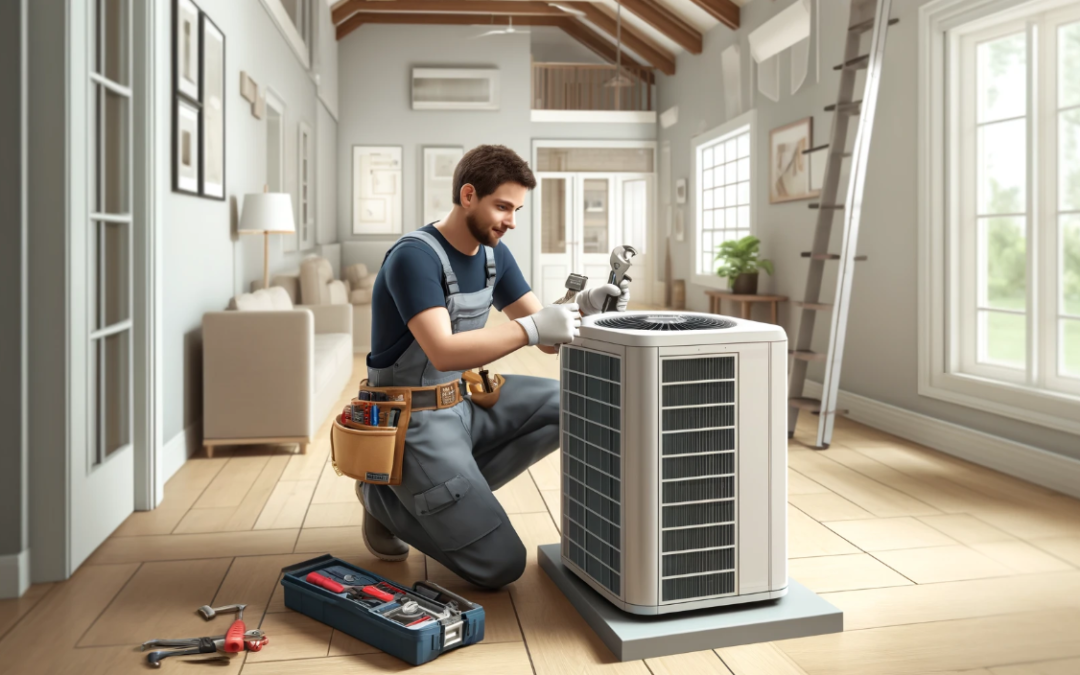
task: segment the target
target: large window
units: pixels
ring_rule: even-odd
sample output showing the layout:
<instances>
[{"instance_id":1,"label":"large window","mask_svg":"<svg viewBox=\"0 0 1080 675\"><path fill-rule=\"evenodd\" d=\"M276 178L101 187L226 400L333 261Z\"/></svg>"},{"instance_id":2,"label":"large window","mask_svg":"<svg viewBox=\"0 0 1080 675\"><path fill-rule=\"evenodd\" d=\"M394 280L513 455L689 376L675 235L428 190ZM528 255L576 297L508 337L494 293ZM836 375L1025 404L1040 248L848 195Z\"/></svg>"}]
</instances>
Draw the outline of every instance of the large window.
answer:
<instances>
[{"instance_id":1,"label":"large window","mask_svg":"<svg viewBox=\"0 0 1080 675\"><path fill-rule=\"evenodd\" d=\"M750 234L752 229L752 204L751 193L752 159L751 154L752 112L694 138L692 148L694 164L694 209L696 216L693 220L695 271L698 283L723 286L727 281L716 276L715 251L722 242L741 238Z\"/></svg>"},{"instance_id":2,"label":"large window","mask_svg":"<svg viewBox=\"0 0 1080 675\"><path fill-rule=\"evenodd\" d=\"M1073 430L1080 413L1080 149L1080 17L1077 3L1030 3L1004 13L951 20L953 25L941 29L941 48L934 47L933 21L924 24L924 55L932 69L924 88L930 105L924 110L929 174L940 168L939 185L928 187L930 266L941 264L942 270L927 269L931 297L925 301L936 306L927 325L936 355L929 364L930 389L943 388L977 399L995 400L1014 409L1013 416L1049 424ZM986 3L941 0L930 7L951 5L954 12Z\"/></svg>"}]
</instances>

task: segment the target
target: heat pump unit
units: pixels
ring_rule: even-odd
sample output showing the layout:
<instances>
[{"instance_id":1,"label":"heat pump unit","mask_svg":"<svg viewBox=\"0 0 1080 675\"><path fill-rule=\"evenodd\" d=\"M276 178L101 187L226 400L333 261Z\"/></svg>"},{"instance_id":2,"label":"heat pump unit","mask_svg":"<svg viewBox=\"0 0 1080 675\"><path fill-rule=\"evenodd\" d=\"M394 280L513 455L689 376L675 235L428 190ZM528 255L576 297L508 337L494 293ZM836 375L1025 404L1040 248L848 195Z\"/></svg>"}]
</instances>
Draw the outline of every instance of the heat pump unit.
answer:
<instances>
[{"instance_id":1,"label":"heat pump unit","mask_svg":"<svg viewBox=\"0 0 1080 675\"><path fill-rule=\"evenodd\" d=\"M584 317L579 337L560 351L561 381L562 563L621 610L636 614L661 614L778 598L787 592L786 446L787 338L779 326L700 313L635 311Z\"/></svg>"}]
</instances>

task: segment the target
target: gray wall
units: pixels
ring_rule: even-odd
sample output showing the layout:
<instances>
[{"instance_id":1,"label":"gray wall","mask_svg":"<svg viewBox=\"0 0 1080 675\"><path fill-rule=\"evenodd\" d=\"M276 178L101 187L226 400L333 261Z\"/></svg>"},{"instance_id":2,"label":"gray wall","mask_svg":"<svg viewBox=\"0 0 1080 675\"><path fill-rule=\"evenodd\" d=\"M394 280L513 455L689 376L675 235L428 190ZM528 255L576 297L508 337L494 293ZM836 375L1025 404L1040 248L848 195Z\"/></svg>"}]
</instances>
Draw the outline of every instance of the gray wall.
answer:
<instances>
[{"instance_id":1,"label":"gray wall","mask_svg":"<svg viewBox=\"0 0 1080 675\"><path fill-rule=\"evenodd\" d=\"M856 268L841 385L847 391L929 416L1080 459L1080 441L1074 436L918 395L917 272L917 108L918 8L925 0L894 0L892 14L901 21L890 29L868 170L858 252L870 257ZM679 105L679 123L660 133L660 138L671 142L673 176L661 179L690 178L691 137L726 121L719 54L736 40L741 44L745 103L749 77L747 34L790 3L758 2L742 7L742 26L736 34L720 26L705 35L703 54L678 56L676 76L658 75L660 110ZM812 62L806 85L793 97L785 90L776 104L757 94L753 99L758 124L755 145L758 158L767 158L769 130L808 116L814 116L814 144L827 143L832 115L821 110L836 99L840 75L830 68L841 60L847 15L847 2L816 2L822 9L821 82L815 86ZM798 255L810 248L816 216L803 201L769 206L764 189L757 205L757 226L764 256L775 260L776 276L761 276L762 290L802 298L808 263ZM690 269L689 236L686 242L672 242L673 268ZM687 298L690 309L708 310L702 287L689 284ZM827 321L816 322L815 346L820 351L827 340ZM791 336L796 327L789 304L781 310L781 321ZM767 161L758 160L755 178L765 184L768 172ZM693 224L694 195L686 203L687 229ZM789 80L787 56L781 59L781 82L785 87ZM811 364L810 378L821 381L821 365ZM834 287L829 280L822 292L830 295Z\"/></svg>"},{"instance_id":2,"label":"gray wall","mask_svg":"<svg viewBox=\"0 0 1080 675\"><path fill-rule=\"evenodd\" d=\"M236 224L245 193L261 192L266 181L265 156L265 119L257 120L239 91L240 71L246 71L261 88L270 87L285 101L286 185L296 206L298 123L302 120L315 130L319 105L315 83L300 63L259 0L203 0L198 3L226 35L226 201L199 198L171 191L171 177L164 197L163 248L165 252L163 302L163 372L164 436L166 442L202 418L201 321L204 312L224 309L233 295L249 289L250 281L263 278L263 238L236 235ZM310 251L283 254L283 234L271 237L270 272L297 268L301 259ZM163 59L158 103L163 115L171 113L169 59ZM171 127L165 123L159 140L161 169L164 176L171 176ZM171 50L170 12L161 12L159 45ZM329 165L330 176L320 170L319 181L334 181L334 165ZM334 53L328 50L319 56L323 65ZM325 128L334 126L331 118L321 120ZM320 11L330 12L324 2L316 3Z\"/></svg>"},{"instance_id":3,"label":"gray wall","mask_svg":"<svg viewBox=\"0 0 1080 675\"><path fill-rule=\"evenodd\" d=\"M338 222L341 241L361 241L366 244L352 260L347 252L342 263L365 262L371 270L377 269L385 252L397 237L352 236L351 165L352 145L403 145L404 231L420 228L421 185L418 179L424 145L458 145L468 149L484 143L505 145L530 160L532 139L655 139L655 124L535 124L530 121L531 105L530 35L507 35L475 40L470 38L483 31L480 27L364 25L339 43L339 89ZM412 67L498 67L500 72L501 104L499 111L412 111L410 81ZM526 277L530 278L532 231L529 202L517 217L517 229L504 237Z\"/></svg>"},{"instance_id":4,"label":"gray wall","mask_svg":"<svg viewBox=\"0 0 1080 675\"><path fill-rule=\"evenodd\" d=\"M0 102L0 222L6 223L0 230L0 320L0 427L8 430L9 445L0 454L0 556L19 553L28 546L27 517L27 474L25 370L27 317L25 300L27 266L25 245L27 233L25 218L26 195L25 156L26 107L25 74L26 62L25 7L22 1L0 2L0 63L6 64L0 71L0 89L8 93Z\"/></svg>"}]
</instances>

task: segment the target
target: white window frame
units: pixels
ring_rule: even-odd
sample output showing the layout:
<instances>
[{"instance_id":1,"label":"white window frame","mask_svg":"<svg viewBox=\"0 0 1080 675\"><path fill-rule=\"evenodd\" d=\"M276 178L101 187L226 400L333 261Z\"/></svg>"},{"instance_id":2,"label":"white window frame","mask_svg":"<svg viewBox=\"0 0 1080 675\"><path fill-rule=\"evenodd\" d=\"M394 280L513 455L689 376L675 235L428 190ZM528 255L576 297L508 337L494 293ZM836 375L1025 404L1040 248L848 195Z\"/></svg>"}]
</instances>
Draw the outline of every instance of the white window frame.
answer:
<instances>
[{"instance_id":1,"label":"white window frame","mask_svg":"<svg viewBox=\"0 0 1080 675\"><path fill-rule=\"evenodd\" d=\"M1056 299L1053 292L1038 293L1038 288L1056 289L1057 262L1048 252L1054 247L1037 245L1046 228L1043 204L1057 205L1054 181L1046 180L1036 186L1031 175L1056 176L1053 153L1035 153L1039 172L1030 172L1027 188L1028 212L1035 215L1027 220L1028 262L1040 274L1034 288L1028 288L1028 359L1032 380L1023 372L965 362L961 341L970 337L974 315L962 316L960 227L948 227L960 216L957 204L949 199L952 186L961 186L958 170L949 159L959 155L959 141L947 133L958 106L949 104L948 81L959 81L959 28L979 30L978 21L987 19L987 29L1012 20L1021 22L1037 8L1047 15L1074 4L1066 0L1053 3L1029 2L1018 6L1011 0L936 0L919 8L919 105L918 110L919 186L919 394L1062 431L1080 434L1080 394L1043 388L1040 382L1064 389L1062 379L1056 376L1056 352L1050 351L1054 339L1032 317L1054 316L1056 329ZM1046 124L1029 102L1028 116L1035 131L1029 133L1029 159L1038 147L1052 147L1054 124ZM1052 68L1036 68L1040 90L1045 91L1055 75ZM1038 363L1035 354L1053 354L1053 363ZM1040 36L1036 49L1052 49L1046 36ZM1050 86L1052 104L1056 102L1056 86ZM1056 205L1051 215L1056 233Z\"/></svg>"},{"instance_id":2,"label":"white window frame","mask_svg":"<svg viewBox=\"0 0 1080 675\"><path fill-rule=\"evenodd\" d=\"M698 272L698 265L701 253L701 225L703 218L702 188L700 179L701 171L700 164L703 150L720 140L739 134L744 128L748 128L750 143L750 176L749 233L756 236L758 231L756 217L757 212L756 205L759 201L759 181L755 174L757 167L756 128L756 110L751 110L712 129L691 138L691 168L690 186L686 208L693 216L692 221L686 224L691 241L693 267L691 276L694 284L720 289L728 289L728 280L713 274L702 274Z\"/></svg>"}]
</instances>

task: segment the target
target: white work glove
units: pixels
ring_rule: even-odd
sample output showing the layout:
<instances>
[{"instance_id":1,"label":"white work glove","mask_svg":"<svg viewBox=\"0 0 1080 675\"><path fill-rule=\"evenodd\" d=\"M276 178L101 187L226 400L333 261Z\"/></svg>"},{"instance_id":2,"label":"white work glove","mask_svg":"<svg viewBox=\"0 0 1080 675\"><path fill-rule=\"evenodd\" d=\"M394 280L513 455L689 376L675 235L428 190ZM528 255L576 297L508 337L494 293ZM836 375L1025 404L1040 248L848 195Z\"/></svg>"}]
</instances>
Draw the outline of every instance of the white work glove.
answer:
<instances>
[{"instance_id":1,"label":"white work glove","mask_svg":"<svg viewBox=\"0 0 1080 675\"><path fill-rule=\"evenodd\" d=\"M618 296L616 311L622 312L626 310L629 299L629 280L624 279L619 286L612 284L606 284L579 292L575 298L581 309L581 313L586 316L601 313L604 305L609 297Z\"/></svg>"},{"instance_id":2,"label":"white work glove","mask_svg":"<svg viewBox=\"0 0 1080 675\"><path fill-rule=\"evenodd\" d=\"M529 345L538 345L553 346L572 342L579 334L580 320L578 304L574 303L548 305L533 315L516 319L526 332L529 339Z\"/></svg>"}]
</instances>

